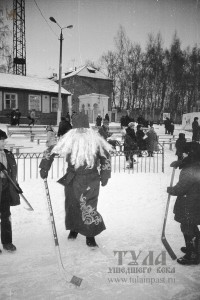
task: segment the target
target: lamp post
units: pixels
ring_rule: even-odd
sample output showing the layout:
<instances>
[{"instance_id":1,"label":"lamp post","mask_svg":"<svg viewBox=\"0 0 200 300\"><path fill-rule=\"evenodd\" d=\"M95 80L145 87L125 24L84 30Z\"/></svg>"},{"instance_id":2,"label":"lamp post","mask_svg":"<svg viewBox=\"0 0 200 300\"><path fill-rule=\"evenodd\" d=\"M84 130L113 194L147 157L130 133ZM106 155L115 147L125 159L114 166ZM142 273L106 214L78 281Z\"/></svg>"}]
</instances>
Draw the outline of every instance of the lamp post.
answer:
<instances>
[{"instance_id":1,"label":"lamp post","mask_svg":"<svg viewBox=\"0 0 200 300\"><path fill-rule=\"evenodd\" d=\"M62 85L62 41L64 40L62 32L62 30L66 28L69 29L73 28L73 25L70 25L65 27L61 27L55 19L56 18L50 17L49 19L53 22L57 24L59 27L61 31L60 32L60 39L59 37L60 43L60 47L59 64L59 78L58 95L58 102L57 119L57 124L58 126L61 119L62 107L61 87Z\"/></svg>"}]
</instances>

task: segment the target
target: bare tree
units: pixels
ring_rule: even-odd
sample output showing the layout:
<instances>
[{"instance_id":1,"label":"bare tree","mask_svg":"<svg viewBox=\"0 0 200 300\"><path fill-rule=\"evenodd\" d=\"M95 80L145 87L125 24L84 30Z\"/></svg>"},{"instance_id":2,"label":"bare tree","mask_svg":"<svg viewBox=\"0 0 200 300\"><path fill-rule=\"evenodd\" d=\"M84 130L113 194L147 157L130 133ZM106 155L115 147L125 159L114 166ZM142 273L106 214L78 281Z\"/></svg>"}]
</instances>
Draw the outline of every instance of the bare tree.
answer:
<instances>
[{"instance_id":1,"label":"bare tree","mask_svg":"<svg viewBox=\"0 0 200 300\"><path fill-rule=\"evenodd\" d=\"M10 47L8 43L8 39L11 33L9 29L9 26L4 24L4 20L3 17L0 17L0 72L3 73L11 73L12 71L12 64L13 66L12 60L12 56Z\"/></svg>"}]
</instances>

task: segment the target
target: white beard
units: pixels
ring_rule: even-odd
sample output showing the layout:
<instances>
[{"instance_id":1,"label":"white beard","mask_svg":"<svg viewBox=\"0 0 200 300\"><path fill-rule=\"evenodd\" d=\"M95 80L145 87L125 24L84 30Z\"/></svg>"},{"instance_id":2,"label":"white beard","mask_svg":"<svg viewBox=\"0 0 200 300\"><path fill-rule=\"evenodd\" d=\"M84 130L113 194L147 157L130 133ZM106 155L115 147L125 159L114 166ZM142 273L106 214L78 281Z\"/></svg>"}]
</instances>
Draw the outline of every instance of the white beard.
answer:
<instances>
[{"instance_id":1,"label":"white beard","mask_svg":"<svg viewBox=\"0 0 200 300\"><path fill-rule=\"evenodd\" d=\"M71 164L75 166L75 170L76 169L86 164L88 168L93 168L97 152L99 152L101 156L105 156L106 158L105 152L112 151L112 146L103 138L97 132L90 128L78 128L76 129L72 129L67 132L58 142L56 146L52 149L51 153L56 153L62 155L71 156Z\"/></svg>"}]
</instances>

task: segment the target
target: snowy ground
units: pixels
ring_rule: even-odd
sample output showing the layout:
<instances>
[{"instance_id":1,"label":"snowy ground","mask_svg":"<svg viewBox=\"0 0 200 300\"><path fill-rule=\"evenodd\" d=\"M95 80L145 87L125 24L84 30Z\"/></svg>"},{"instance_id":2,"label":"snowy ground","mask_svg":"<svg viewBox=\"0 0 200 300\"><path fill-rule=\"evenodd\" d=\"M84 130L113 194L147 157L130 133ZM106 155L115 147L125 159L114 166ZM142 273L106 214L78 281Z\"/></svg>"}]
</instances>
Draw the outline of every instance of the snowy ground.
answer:
<instances>
[{"instance_id":1,"label":"snowy ground","mask_svg":"<svg viewBox=\"0 0 200 300\"><path fill-rule=\"evenodd\" d=\"M34 212L30 212L24 209L22 205L12 208L13 236L13 242L17 247L16 253L12 254L3 251L0 257L0 299L29 300L79 299L116 300L120 299L147 300L168 299L179 300L195 300L200 299L200 266L186 267L179 265L166 254L166 261L163 253L163 265L156 265L156 258L164 249L160 240L167 197L166 189L169 184L172 170L169 166L170 162L176 159L174 151L170 151L166 145L165 158L165 173L129 173L114 173L107 186L100 190L98 210L103 216L107 229L95 239L101 248L94 251L86 247L84 236L78 236L76 241L68 241L64 225L64 192L62 186L56 183L55 179L48 179L54 214L62 258L68 281L74 275L83 279L82 283L80 288L67 283L59 270L52 232L44 186L42 179L27 180L20 183L26 196L34 208ZM171 197L166 233L167 239L178 257L182 255L180 248L184 243L180 229L179 224L174 221L172 212L175 197ZM9 142L13 142L27 145L31 143L24 139L11 138ZM34 143L34 150L38 152L43 150L45 146L38 146ZM138 255L141 250L137 261L138 265L133 265L134 254ZM155 130L160 133L164 133L164 128L160 127ZM175 183L178 178L179 170L176 170ZM148 255L150 250L151 259L145 259ZM123 257L120 262L120 252ZM2 124L0 128L5 129Z\"/></svg>"}]
</instances>

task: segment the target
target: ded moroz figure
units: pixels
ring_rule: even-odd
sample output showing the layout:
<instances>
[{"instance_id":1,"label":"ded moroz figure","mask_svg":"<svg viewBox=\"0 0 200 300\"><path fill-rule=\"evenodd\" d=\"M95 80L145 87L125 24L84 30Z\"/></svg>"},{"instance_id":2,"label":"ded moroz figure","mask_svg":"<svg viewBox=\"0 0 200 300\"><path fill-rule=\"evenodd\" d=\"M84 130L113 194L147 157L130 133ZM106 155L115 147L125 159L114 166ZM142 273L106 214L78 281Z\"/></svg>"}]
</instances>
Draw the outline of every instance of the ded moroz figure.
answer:
<instances>
[{"instance_id":1,"label":"ded moroz figure","mask_svg":"<svg viewBox=\"0 0 200 300\"><path fill-rule=\"evenodd\" d=\"M83 113L80 113L73 117L73 128L64 135L58 142L56 146L47 150L40 164L40 174L43 179L47 178L49 170L56 154L65 154L68 165L66 174L57 182L65 186L65 209L66 215L65 220L66 230L70 230L68 239L72 240L76 239L78 233L86 236L86 244L90 247L97 247L95 236L99 234L106 229L102 216L97 212L97 206L99 193L100 181L102 186L106 185L111 175L111 168L109 151L112 150L111 146L96 132L91 128L89 128L89 124L87 116Z\"/></svg>"}]
</instances>

